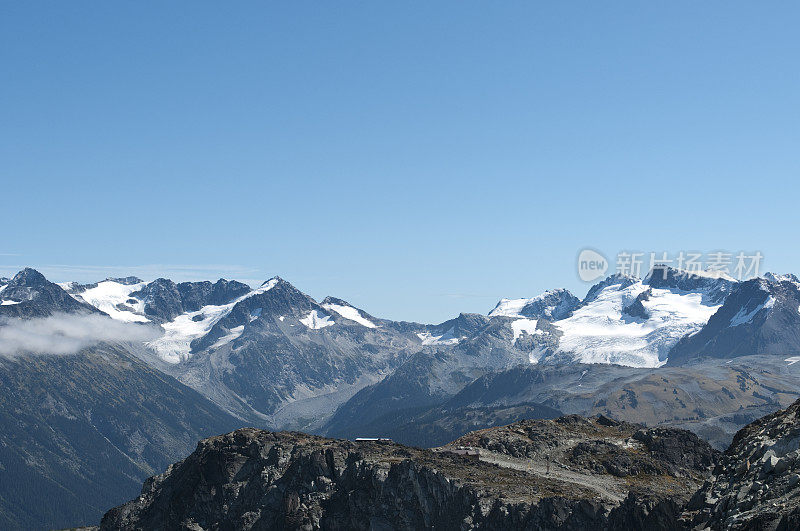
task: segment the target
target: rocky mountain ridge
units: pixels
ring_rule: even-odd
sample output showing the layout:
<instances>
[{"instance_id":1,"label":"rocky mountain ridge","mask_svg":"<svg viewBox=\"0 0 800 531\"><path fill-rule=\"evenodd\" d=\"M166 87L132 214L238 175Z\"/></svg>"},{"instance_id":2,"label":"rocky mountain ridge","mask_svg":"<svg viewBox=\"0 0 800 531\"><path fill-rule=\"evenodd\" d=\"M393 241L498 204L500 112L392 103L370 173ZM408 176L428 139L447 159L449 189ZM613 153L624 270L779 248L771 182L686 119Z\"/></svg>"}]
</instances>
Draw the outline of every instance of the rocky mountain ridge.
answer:
<instances>
[{"instance_id":1,"label":"rocky mountain ridge","mask_svg":"<svg viewBox=\"0 0 800 531\"><path fill-rule=\"evenodd\" d=\"M728 530L795 529L800 521L800 448L800 400L788 408L753 422L738 433L728 450L722 455L689 431L660 428L650 429L601 416L588 418L573 415L550 420L532 420L470 433L440 448L425 450L401 446L389 441L345 441L293 433L276 433L247 429L201 441L193 454L146 482L139 497L105 514L100 529L182 528L201 529L539 529L558 530L597 529Z\"/></svg>"},{"instance_id":2,"label":"rocky mountain ridge","mask_svg":"<svg viewBox=\"0 0 800 531\"><path fill-rule=\"evenodd\" d=\"M240 422L198 393L143 362L122 345L101 344L72 355L0 358L0 491L0 529L48 529L79 525L94 521L109 507L135 494L142 480L186 455L200 438L236 428Z\"/></svg>"},{"instance_id":3,"label":"rocky mountain ridge","mask_svg":"<svg viewBox=\"0 0 800 531\"><path fill-rule=\"evenodd\" d=\"M462 314L439 325L389 321L374 316L338 298L328 297L318 302L277 276L254 289L234 281L177 283L163 279L146 283L135 277L109 279L93 284L54 284L32 269L0 282L0 336L19 323L58 318L63 314L121 321L127 326L159 329L161 336L146 343L95 342L73 356L59 357L47 352L14 355L14 362L0 359L0 377L12 383L21 375L12 372L20 363L47 369L31 372L30 386L44 394L34 398L21 393L8 393L0 411L10 427L22 416L50 431L26 430L43 440L7 439L11 454L30 455L29 448L47 448L45 433L55 433L62 451L43 450L35 456L46 483L76 464L63 456L84 444L85 435L62 418L94 418L117 389L133 403L169 404L158 420L145 414L124 429L139 443L128 449L116 443L121 458L139 463L129 470L124 466L100 468L87 461L77 478L105 474L116 484L130 486L169 456L184 456L190 445L188 438L142 436L163 423L166 430L185 429L200 436L213 424L208 416L188 414L199 405L228 427L290 428L341 437L388 436L414 445L437 446L473 430L534 418L554 418L566 413L634 420L652 427L686 427L724 448L739 427L796 399L800 381L792 337L797 309L797 282L790 277L774 275L742 283L717 278L693 279L668 272L662 279L613 276L597 284L578 304L564 289L516 305L506 304L501 315ZM664 367L634 367L611 364L608 355L618 351L673 359ZM51 518L61 515L69 497L52 494L75 491L73 484L52 492L38 485L30 491L33 498L42 494L56 505ZM114 377L113 367L130 368L132 381L150 382L133 394ZM25 521L13 507L6 527L28 527L66 520ZM49 391L53 415L39 418L31 410ZM113 442L117 423L104 421L92 428ZM87 498L101 499L110 489L88 480ZM754 338L749 348L766 350L762 355L747 355L747 349L729 347L743 344L737 338ZM97 377L80 386L69 383L83 381L95 366ZM85 511L98 511L103 502L93 502ZM59 383L69 385L57 396L52 393ZM599 363L581 363L583 354Z\"/></svg>"},{"instance_id":4,"label":"rocky mountain ridge","mask_svg":"<svg viewBox=\"0 0 800 531\"><path fill-rule=\"evenodd\" d=\"M694 521L697 525L714 529L797 529L800 525L800 400L786 409L760 419L748 425L737 433L732 443L722 456L712 476L694 496L688 508L694 512Z\"/></svg>"},{"instance_id":5,"label":"rocky mountain ridge","mask_svg":"<svg viewBox=\"0 0 800 531\"><path fill-rule=\"evenodd\" d=\"M73 298L58 285L47 280L41 273L31 268L25 268L19 272L12 278L0 286L0 317L13 318L24 318L45 317L51 315L55 312L84 313L101 313L96 307Z\"/></svg>"},{"instance_id":6,"label":"rocky mountain ridge","mask_svg":"<svg viewBox=\"0 0 800 531\"><path fill-rule=\"evenodd\" d=\"M328 439L296 433L276 433L247 429L201 441L193 455L146 482L140 497L107 513L100 529L174 528L219 529L416 529L425 528L456 529L579 529L593 526L603 529L622 529L629 522L676 522L680 499L698 487L718 455L706 444L688 432L644 430L605 419L564 418L509 426L502 431L473 434L478 439L464 439L437 450L422 450L379 441L354 442ZM572 468L559 468L554 454L551 472L544 472L544 461L517 463L519 445L495 445L491 441L509 441L520 431L529 434L528 442L546 437L545 445L559 442L551 437L554 432L584 439L569 450ZM492 449L475 458L460 445L475 442Z\"/></svg>"}]
</instances>

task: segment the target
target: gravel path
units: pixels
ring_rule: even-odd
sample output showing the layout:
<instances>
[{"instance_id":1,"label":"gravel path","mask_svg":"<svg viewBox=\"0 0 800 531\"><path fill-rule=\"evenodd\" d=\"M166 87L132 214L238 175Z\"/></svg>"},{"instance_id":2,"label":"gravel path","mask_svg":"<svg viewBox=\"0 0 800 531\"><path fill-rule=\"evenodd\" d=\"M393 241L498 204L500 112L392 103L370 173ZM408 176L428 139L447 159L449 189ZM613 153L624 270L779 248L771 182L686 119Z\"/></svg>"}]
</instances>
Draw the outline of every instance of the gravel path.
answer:
<instances>
[{"instance_id":1,"label":"gravel path","mask_svg":"<svg viewBox=\"0 0 800 531\"><path fill-rule=\"evenodd\" d=\"M551 463L548 474L547 465L527 459L516 458L503 454L490 451L480 448L480 460L503 467L524 471L536 475L579 485L595 491L603 498L615 502L619 502L623 500L627 492L627 487L615 479L609 476L592 475L567 469L556 463Z\"/></svg>"}]
</instances>

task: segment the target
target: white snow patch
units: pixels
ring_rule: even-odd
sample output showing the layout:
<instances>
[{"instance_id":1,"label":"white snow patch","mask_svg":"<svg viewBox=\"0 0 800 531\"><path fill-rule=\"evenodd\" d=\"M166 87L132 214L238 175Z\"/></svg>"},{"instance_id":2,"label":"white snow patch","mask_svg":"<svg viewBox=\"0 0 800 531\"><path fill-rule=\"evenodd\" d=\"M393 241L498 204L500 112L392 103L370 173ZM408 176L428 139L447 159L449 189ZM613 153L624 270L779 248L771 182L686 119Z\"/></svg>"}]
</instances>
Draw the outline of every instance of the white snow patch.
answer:
<instances>
[{"instance_id":1,"label":"white snow patch","mask_svg":"<svg viewBox=\"0 0 800 531\"><path fill-rule=\"evenodd\" d=\"M130 294L143 288L146 284L145 282L129 285L122 284L114 281L107 280L99 283L95 288L88 289L79 294L75 295L75 299L80 299L104 312L114 319L125 322L149 322L148 318L144 316L144 301L136 299L136 304L128 304L127 300L131 299ZM131 310L121 310L116 307L119 303L131 308Z\"/></svg>"},{"instance_id":2,"label":"white snow patch","mask_svg":"<svg viewBox=\"0 0 800 531\"><path fill-rule=\"evenodd\" d=\"M529 362L532 364L536 364L546 352L546 348L537 348L532 350L529 354Z\"/></svg>"},{"instance_id":3,"label":"white snow patch","mask_svg":"<svg viewBox=\"0 0 800 531\"><path fill-rule=\"evenodd\" d=\"M526 298L514 299L502 298L497 305L488 315L489 317L500 316L504 316L515 317L520 315L520 311L528 304L535 299Z\"/></svg>"},{"instance_id":4,"label":"white snow patch","mask_svg":"<svg viewBox=\"0 0 800 531\"><path fill-rule=\"evenodd\" d=\"M787 358L784 361L791 365L800 361L800 356L795 356Z\"/></svg>"},{"instance_id":5,"label":"white snow patch","mask_svg":"<svg viewBox=\"0 0 800 531\"><path fill-rule=\"evenodd\" d=\"M429 332L418 333L417 335L422 341L422 345L450 345L459 343L459 339L455 337L454 328L451 328L443 334L438 336L434 336Z\"/></svg>"},{"instance_id":6,"label":"white snow patch","mask_svg":"<svg viewBox=\"0 0 800 531\"><path fill-rule=\"evenodd\" d=\"M236 303L252 296L264 293L270 290L276 286L278 282L278 278L274 278L264 282L261 286L260 286L254 290L244 295L237 299L234 303Z\"/></svg>"},{"instance_id":7,"label":"white snow patch","mask_svg":"<svg viewBox=\"0 0 800 531\"><path fill-rule=\"evenodd\" d=\"M225 305L217 306L211 305L205 306L198 311L181 314L172 321L160 325L164 331L163 336L147 344L157 351L161 358L170 363L177 363L189 358L191 349L190 345L192 341L208 333L217 322L230 312L236 302ZM195 322L194 318L199 316L201 318Z\"/></svg>"},{"instance_id":8,"label":"white snow patch","mask_svg":"<svg viewBox=\"0 0 800 531\"><path fill-rule=\"evenodd\" d=\"M222 337L209 348L217 348L222 346L228 343L241 336L244 330L244 325L240 325L231 329L228 334Z\"/></svg>"},{"instance_id":9,"label":"white snow patch","mask_svg":"<svg viewBox=\"0 0 800 531\"><path fill-rule=\"evenodd\" d=\"M363 317L357 309L351 306L347 306L334 304L326 304L322 306L328 310L334 311L343 317L369 328L376 328L376 325L367 319Z\"/></svg>"},{"instance_id":10,"label":"white snow patch","mask_svg":"<svg viewBox=\"0 0 800 531\"><path fill-rule=\"evenodd\" d=\"M602 290L592 302L574 312L571 317L552 323L563 333L559 342L558 351L571 354L575 360L585 363L611 363L636 367L658 367L664 365L670 348L683 336L698 331L718 309L719 305L704 304L702 293L694 293L652 288L650 299L641 302L650 316L648 320L630 318L621 312L649 287L640 281L622 289L617 285L609 286Z\"/></svg>"},{"instance_id":11,"label":"white snow patch","mask_svg":"<svg viewBox=\"0 0 800 531\"><path fill-rule=\"evenodd\" d=\"M322 314L316 310L312 310L306 317L298 320L303 324L310 329L320 329L335 324L330 315Z\"/></svg>"},{"instance_id":12,"label":"white snow patch","mask_svg":"<svg viewBox=\"0 0 800 531\"><path fill-rule=\"evenodd\" d=\"M743 307L731 320L729 326L730 327L735 327L750 322L757 313L763 309L769 309L773 307L775 303L775 297L770 296L767 301L753 309L753 310L747 313Z\"/></svg>"},{"instance_id":13,"label":"white snow patch","mask_svg":"<svg viewBox=\"0 0 800 531\"><path fill-rule=\"evenodd\" d=\"M524 332L530 335L536 334L540 335L544 333L542 330L537 330L537 320L522 318L512 322L511 325L514 335L513 341L516 342L520 335Z\"/></svg>"},{"instance_id":14,"label":"white snow patch","mask_svg":"<svg viewBox=\"0 0 800 531\"><path fill-rule=\"evenodd\" d=\"M21 301L6 300L2 300L2 301L0 304L5 306L8 305L13 305L20 304Z\"/></svg>"},{"instance_id":15,"label":"white snow patch","mask_svg":"<svg viewBox=\"0 0 800 531\"><path fill-rule=\"evenodd\" d=\"M558 301L556 304L552 304L542 307L542 313L547 318L552 320L552 314L564 309L562 308L570 302L565 298L569 294L565 290L558 289L546 291L535 297L531 298L510 299L506 298L501 299L493 310L489 312L488 317L504 316L507 317L525 317L521 313L525 307L531 304L537 303L541 304L546 298L556 296Z\"/></svg>"},{"instance_id":16,"label":"white snow patch","mask_svg":"<svg viewBox=\"0 0 800 531\"><path fill-rule=\"evenodd\" d=\"M258 288L225 305L208 305L195 312L190 312L179 315L174 320L161 325L165 335L146 344L157 352L162 359L170 363L176 363L188 359L190 355L192 341L208 333L215 324L229 313L236 304L252 296L267 292L277 284L277 279L272 279ZM192 320L199 316L200 320Z\"/></svg>"}]
</instances>

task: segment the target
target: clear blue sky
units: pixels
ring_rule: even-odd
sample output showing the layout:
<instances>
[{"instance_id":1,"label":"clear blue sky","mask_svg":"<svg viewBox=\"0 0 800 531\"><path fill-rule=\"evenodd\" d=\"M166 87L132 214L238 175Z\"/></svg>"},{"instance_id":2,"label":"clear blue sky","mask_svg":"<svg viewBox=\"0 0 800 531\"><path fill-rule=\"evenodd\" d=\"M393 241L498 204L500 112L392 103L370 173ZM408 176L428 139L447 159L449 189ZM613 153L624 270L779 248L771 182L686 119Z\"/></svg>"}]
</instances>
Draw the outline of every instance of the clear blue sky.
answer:
<instances>
[{"instance_id":1,"label":"clear blue sky","mask_svg":"<svg viewBox=\"0 0 800 531\"><path fill-rule=\"evenodd\" d=\"M0 3L0 177L2 184L0 275L30 264L57 280L91 280L129 272L149 279L161 273L178 279L232 277L254 282L279 274L313 296L338 295L380 317L439 322L462 311L487 312L500 297L532 296L551 287L568 287L582 296L587 288L576 277L575 254L586 245L614 254L619 250L761 250L768 270L800 272L799 222L800 172L800 8L796 2L238 2L5 2Z\"/></svg>"}]
</instances>

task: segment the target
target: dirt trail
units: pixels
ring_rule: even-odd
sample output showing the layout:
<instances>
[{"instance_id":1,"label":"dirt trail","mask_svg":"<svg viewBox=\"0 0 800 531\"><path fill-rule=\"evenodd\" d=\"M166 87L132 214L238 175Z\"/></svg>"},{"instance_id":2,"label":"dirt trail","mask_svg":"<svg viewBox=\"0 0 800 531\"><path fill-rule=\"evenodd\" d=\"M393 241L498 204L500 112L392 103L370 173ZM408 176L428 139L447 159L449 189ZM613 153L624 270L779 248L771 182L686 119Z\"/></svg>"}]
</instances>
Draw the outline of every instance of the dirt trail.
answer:
<instances>
[{"instance_id":1,"label":"dirt trail","mask_svg":"<svg viewBox=\"0 0 800 531\"><path fill-rule=\"evenodd\" d=\"M616 502L623 501L628 488L617 480L609 476L592 475L578 472L564 468L563 465L553 462L548 469L547 465L527 459L516 458L503 454L490 451L480 448L480 460L500 466L523 471L536 475L575 484L595 491L603 498Z\"/></svg>"}]
</instances>

